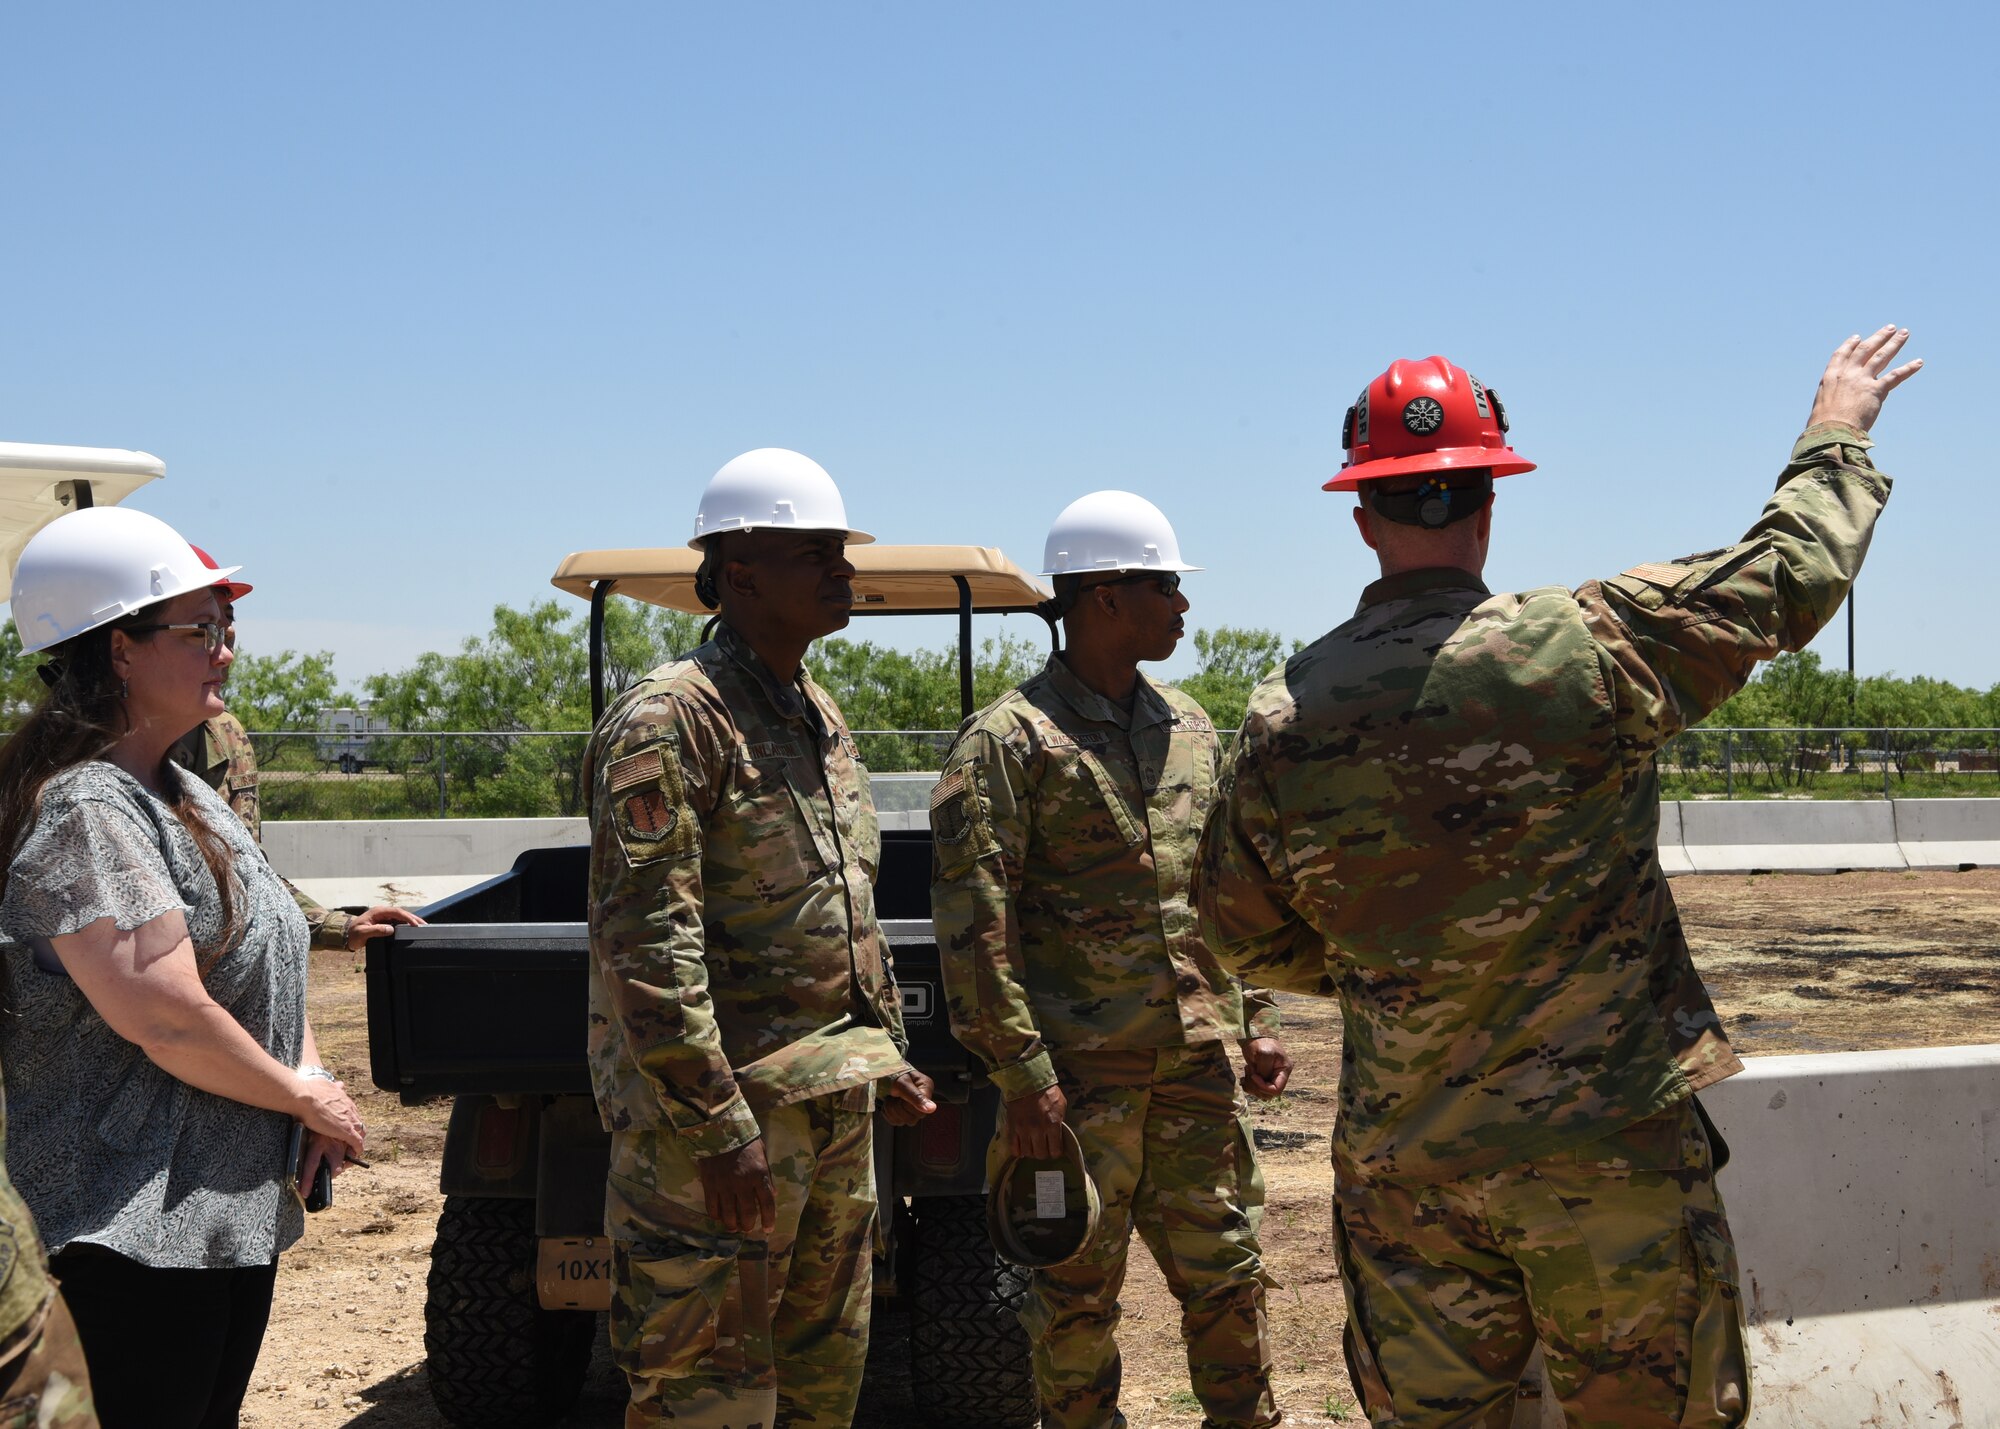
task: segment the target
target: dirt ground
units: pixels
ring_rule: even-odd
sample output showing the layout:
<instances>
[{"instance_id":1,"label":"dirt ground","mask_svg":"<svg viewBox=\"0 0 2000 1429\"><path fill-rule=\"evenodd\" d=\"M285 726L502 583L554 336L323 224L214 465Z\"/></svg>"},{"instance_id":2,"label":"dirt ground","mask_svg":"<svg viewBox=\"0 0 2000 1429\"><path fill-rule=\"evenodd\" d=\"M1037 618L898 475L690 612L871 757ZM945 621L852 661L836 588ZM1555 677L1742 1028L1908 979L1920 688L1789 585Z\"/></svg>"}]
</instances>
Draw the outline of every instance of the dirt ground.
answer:
<instances>
[{"instance_id":1,"label":"dirt ground","mask_svg":"<svg viewBox=\"0 0 2000 1429\"><path fill-rule=\"evenodd\" d=\"M1673 882L1691 944L1737 1048L1746 1055L1968 1044L2000 1040L2000 869L1965 872L1688 877ZM440 1424L423 1377L423 1304L430 1237L442 1202L436 1188L446 1106L411 1108L368 1087L365 1008L360 962L352 956L316 954L310 1007L323 1055L362 1097L373 1166L340 1179L334 1208L311 1219L306 1241L283 1258L276 1306L242 1422L260 1429L345 1425L363 1429L432 1429ZM1297 1067L1288 1095L1255 1111L1267 1187L1265 1256L1284 1288L1271 1294L1280 1404L1299 1425L1362 1424L1340 1362L1341 1305L1327 1222L1331 1180L1328 1142L1339 1053L1338 1017L1330 1004L1286 998L1287 1040ZM1146 1254L1136 1252L1124 1301L1125 1410L1134 1428L1195 1425L1200 1415L1186 1387L1175 1306ZM884 1315L874 1327L880 1365L857 1423L865 1429L929 1429L893 1362L904 1325ZM583 1399L566 1426L617 1426L623 1387L600 1352Z\"/></svg>"}]
</instances>

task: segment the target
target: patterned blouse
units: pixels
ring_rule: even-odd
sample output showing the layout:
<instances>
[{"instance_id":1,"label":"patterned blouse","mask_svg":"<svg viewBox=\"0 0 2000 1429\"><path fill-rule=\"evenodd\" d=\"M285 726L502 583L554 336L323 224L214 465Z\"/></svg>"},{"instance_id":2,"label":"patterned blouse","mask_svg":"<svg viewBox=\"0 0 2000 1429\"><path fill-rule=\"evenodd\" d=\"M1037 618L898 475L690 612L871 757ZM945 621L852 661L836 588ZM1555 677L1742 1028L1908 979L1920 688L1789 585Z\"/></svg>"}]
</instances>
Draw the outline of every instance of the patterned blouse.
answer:
<instances>
[{"instance_id":1,"label":"patterned blouse","mask_svg":"<svg viewBox=\"0 0 2000 1429\"><path fill-rule=\"evenodd\" d=\"M49 941L109 916L124 931L179 910L205 962L223 926L219 890L193 838L169 807L128 774L107 762L88 762L60 772L45 785L39 815L11 866L0 916L11 1015L0 1017L0 1062L8 1073L7 1165L52 1254L75 1242L93 1243L155 1268L222 1268L266 1265L302 1235L302 1211L285 1178L290 1118L196 1089L166 1073L106 1024L61 967ZM207 992L283 1066L300 1064L304 1035L308 932L297 906L239 820L205 783L171 765L173 775L233 850L241 935L203 974Z\"/></svg>"}]
</instances>

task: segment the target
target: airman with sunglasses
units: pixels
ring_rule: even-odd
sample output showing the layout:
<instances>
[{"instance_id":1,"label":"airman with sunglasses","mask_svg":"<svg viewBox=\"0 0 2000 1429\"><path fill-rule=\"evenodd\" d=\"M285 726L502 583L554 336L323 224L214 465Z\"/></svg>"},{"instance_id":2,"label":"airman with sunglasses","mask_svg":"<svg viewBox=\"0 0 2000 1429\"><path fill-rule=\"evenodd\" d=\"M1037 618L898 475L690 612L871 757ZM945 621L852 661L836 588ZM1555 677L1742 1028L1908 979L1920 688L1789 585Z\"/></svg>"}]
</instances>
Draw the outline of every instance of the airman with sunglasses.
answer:
<instances>
[{"instance_id":1,"label":"airman with sunglasses","mask_svg":"<svg viewBox=\"0 0 2000 1429\"><path fill-rule=\"evenodd\" d=\"M934 918L953 1027L1002 1091L1006 1115L993 1152L1060 1164L1065 1122L1075 1134L1102 1204L1097 1231L1069 1262L1035 1270L1023 1312L1046 1426L1119 1426L1120 1357L1112 1335L1131 1233L1136 1224L1180 1303L1192 1383L1209 1424L1240 1429L1279 1423L1269 1384L1270 1347L1263 1330L1265 1276L1256 1235L1263 1190L1224 1042L1242 1042L1245 1089L1276 1097L1290 1075L1270 994L1247 991L1212 960L1195 926L1188 885L1198 836L1216 790L1219 749L1213 726L1194 699L1139 674L1139 662L1170 657L1184 632L1183 564L1172 527L1154 505L1133 494L1106 490L1071 503L1050 530L1045 561L1069 647L1031 679L967 721L947 758L932 800Z\"/></svg>"}]
</instances>

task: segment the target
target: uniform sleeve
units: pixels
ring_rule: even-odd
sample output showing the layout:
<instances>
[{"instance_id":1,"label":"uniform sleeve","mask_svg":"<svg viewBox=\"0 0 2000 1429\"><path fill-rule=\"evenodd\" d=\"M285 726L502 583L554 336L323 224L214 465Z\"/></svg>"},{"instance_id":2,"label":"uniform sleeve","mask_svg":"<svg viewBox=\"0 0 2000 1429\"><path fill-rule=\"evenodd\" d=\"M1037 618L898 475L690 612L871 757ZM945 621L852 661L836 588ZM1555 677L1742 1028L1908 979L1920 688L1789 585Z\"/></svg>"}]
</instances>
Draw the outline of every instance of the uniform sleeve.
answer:
<instances>
[{"instance_id":1,"label":"uniform sleeve","mask_svg":"<svg viewBox=\"0 0 2000 1429\"><path fill-rule=\"evenodd\" d=\"M1330 946L1290 897L1293 886L1276 806L1271 794L1261 719L1253 712L1232 749L1224 772L1222 793L1206 824L1197 856L1194 893L1204 939L1222 966L1255 987L1330 996L1337 990L1329 965Z\"/></svg>"},{"instance_id":2,"label":"uniform sleeve","mask_svg":"<svg viewBox=\"0 0 2000 1429\"><path fill-rule=\"evenodd\" d=\"M951 1022L958 1039L982 1061L1005 1100L1015 1100L1056 1084L1052 1061L1039 1036L1025 984L1017 903L1031 828L1028 772L1015 752L989 732L975 728L962 735L949 754L931 802L934 866L931 894L934 925Z\"/></svg>"},{"instance_id":3,"label":"uniform sleeve","mask_svg":"<svg viewBox=\"0 0 2000 1429\"><path fill-rule=\"evenodd\" d=\"M1274 992L1270 989L1245 982L1242 987L1245 1024L1244 1040L1278 1037L1282 1030L1282 1020Z\"/></svg>"},{"instance_id":4,"label":"uniform sleeve","mask_svg":"<svg viewBox=\"0 0 2000 1429\"><path fill-rule=\"evenodd\" d=\"M724 1054L709 992L704 950L701 828L705 810L713 808L726 769L725 746L706 719L665 695L639 700L592 747L590 938L594 969L632 1061L659 1100L667 1118L697 1158L724 1154L756 1139L761 1133Z\"/></svg>"},{"instance_id":5,"label":"uniform sleeve","mask_svg":"<svg viewBox=\"0 0 2000 1429\"><path fill-rule=\"evenodd\" d=\"M1204 936L1197 944L1196 955L1212 966L1217 983L1224 979L1237 990L1242 1002L1243 1022L1242 1041L1278 1037L1282 1029L1282 1021L1274 993L1270 989L1249 984L1234 973L1216 963ZM1223 759L1219 743L1211 740L1208 747L1209 770L1212 787L1219 784L1223 775ZM1193 867L1199 867L1199 842Z\"/></svg>"},{"instance_id":6,"label":"uniform sleeve","mask_svg":"<svg viewBox=\"0 0 2000 1429\"><path fill-rule=\"evenodd\" d=\"M193 911L177 889L154 830L129 808L106 799L85 798L47 801L11 863L0 909L0 927L16 943L70 935L108 916L119 930L130 931L170 912Z\"/></svg>"},{"instance_id":7,"label":"uniform sleeve","mask_svg":"<svg viewBox=\"0 0 2000 1429\"><path fill-rule=\"evenodd\" d=\"M1620 736L1628 747L1649 754L1678 732L1696 723L1744 685L1758 662L1805 646L1839 609L1861 564L1892 483L1869 463L1867 436L1843 426L1810 427L1797 443L1775 493L1745 537L1732 547L1633 570L1581 588L1576 595L1597 643L1616 705Z\"/></svg>"},{"instance_id":8,"label":"uniform sleeve","mask_svg":"<svg viewBox=\"0 0 2000 1429\"><path fill-rule=\"evenodd\" d=\"M281 876L281 880L305 919L310 933L310 947L319 950L346 950L349 930L354 918L343 911L326 908L291 882Z\"/></svg>"}]
</instances>

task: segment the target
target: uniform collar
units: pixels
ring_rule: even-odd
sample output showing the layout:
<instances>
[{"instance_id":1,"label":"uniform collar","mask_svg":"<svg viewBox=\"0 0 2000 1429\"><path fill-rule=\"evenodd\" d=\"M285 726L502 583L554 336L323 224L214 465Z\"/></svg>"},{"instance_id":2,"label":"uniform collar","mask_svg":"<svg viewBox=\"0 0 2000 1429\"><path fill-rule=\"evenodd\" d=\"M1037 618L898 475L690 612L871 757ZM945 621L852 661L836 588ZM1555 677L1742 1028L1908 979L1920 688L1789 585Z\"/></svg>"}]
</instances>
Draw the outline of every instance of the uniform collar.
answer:
<instances>
[{"instance_id":1,"label":"uniform collar","mask_svg":"<svg viewBox=\"0 0 2000 1429\"><path fill-rule=\"evenodd\" d=\"M796 684L780 683L763 660L728 622L719 620L713 638L718 648L754 679L783 719L807 722L822 737L827 731L817 703L806 694L812 682L803 664Z\"/></svg>"},{"instance_id":2,"label":"uniform collar","mask_svg":"<svg viewBox=\"0 0 2000 1429\"><path fill-rule=\"evenodd\" d=\"M1357 613L1373 605L1395 600L1408 599L1436 590L1454 589L1471 590L1482 596L1491 595L1490 591L1478 576L1458 568L1434 567L1406 571L1377 580L1366 587L1361 596Z\"/></svg>"},{"instance_id":3,"label":"uniform collar","mask_svg":"<svg viewBox=\"0 0 2000 1429\"><path fill-rule=\"evenodd\" d=\"M1071 671L1060 655L1051 654L1044 670L1052 687L1062 700L1086 719L1132 730L1170 721L1174 718L1172 710L1143 672L1138 674L1132 711L1128 713L1116 703L1092 689Z\"/></svg>"}]
</instances>

